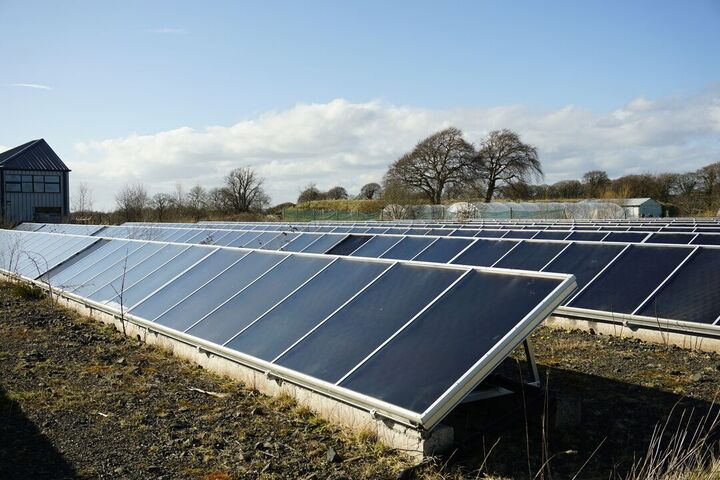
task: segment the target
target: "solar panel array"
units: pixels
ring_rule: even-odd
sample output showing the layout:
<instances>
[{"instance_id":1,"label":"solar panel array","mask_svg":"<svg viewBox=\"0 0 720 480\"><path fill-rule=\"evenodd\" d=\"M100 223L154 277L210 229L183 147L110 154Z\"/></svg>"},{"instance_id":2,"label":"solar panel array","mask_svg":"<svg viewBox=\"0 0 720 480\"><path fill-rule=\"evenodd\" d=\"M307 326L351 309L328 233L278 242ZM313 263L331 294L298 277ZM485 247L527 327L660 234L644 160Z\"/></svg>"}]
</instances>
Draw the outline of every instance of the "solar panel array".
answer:
<instances>
[{"instance_id":1,"label":"solar panel array","mask_svg":"<svg viewBox=\"0 0 720 480\"><path fill-rule=\"evenodd\" d=\"M565 273L575 275L579 290L575 296L566 300L557 313L579 317L599 315L616 319L623 315L657 327L657 320L673 322L682 330L720 326L720 268L720 248L713 246L690 246L663 244L649 241L643 244L620 242L496 239L378 234L311 233L203 228L154 227L146 225L110 227L100 233L107 236L143 236L177 242L213 244L293 251L308 251L355 257L367 257Z\"/></svg>"},{"instance_id":2,"label":"solar panel array","mask_svg":"<svg viewBox=\"0 0 720 480\"><path fill-rule=\"evenodd\" d=\"M0 270L48 283L67 296L116 314L127 312L127 318L178 339L366 409L373 410L404 423L431 428L505 358L574 288L574 279L567 275L510 271L403 261L235 248L218 246L93 237L50 233L0 230ZM28 261L30 257L49 259L45 268Z\"/></svg>"}]
</instances>

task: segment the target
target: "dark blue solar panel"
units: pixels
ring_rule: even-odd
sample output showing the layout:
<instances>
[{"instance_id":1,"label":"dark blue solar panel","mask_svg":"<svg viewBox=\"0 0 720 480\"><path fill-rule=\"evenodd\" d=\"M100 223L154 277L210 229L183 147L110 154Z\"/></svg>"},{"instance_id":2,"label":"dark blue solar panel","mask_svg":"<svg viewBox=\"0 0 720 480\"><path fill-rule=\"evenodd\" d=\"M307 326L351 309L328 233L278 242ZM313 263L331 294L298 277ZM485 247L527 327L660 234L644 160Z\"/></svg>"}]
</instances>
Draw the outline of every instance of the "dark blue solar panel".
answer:
<instances>
[{"instance_id":1,"label":"dark blue solar panel","mask_svg":"<svg viewBox=\"0 0 720 480\"><path fill-rule=\"evenodd\" d=\"M594 277L615 257L621 252L624 247L617 245L591 244L581 244L573 243L545 268L542 271L571 274L575 275L578 289L582 288L586 284Z\"/></svg>"},{"instance_id":2,"label":"dark blue solar panel","mask_svg":"<svg viewBox=\"0 0 720 480\"><path fill-rule=\"evenodd\" d=\"M531 230L523 231L525 230L512 230L505 233L507 234L502 237L505 238L528 239L533 237L539 232Z\"/></svg>"},{"instance_id":3,"label":"dark blue solar panel","mask_svg":"<svg viewBox=\"0 0 720 480\"><path fill-rule=\"evenodd\" d=\"M402 260L408 260L412 259L432 243L436 240L432 238L412 237L406 237L391 248L380 257L384 258Z\"/></svg>"},{"instance_id":4,"label":"dark blue solar panel","mask_svg":"<svg viewBox=\"0 0 720 480\"><path fill-rule=\"evenodd\" d=\"M647 239L645 243L673 244L687 244L693 239L694 235L692 234L676 233L678 234L670 233L654 233Z\"/></svg>"},{"instance_id":5,"label":"dark blue solar panel","mask_svg":"<svg viewBox=\"0 0 720 480\"><path fill-rule=\"evenodd\" d=\"M423 412L469 370L521 321L536 305L559 285L559 280L509 276L472 272L462 280L439 302L431 307L345 379L340 385L419 413Z\"/></svg>"},{"instance_id":6,"label":"dark blue solar panel","mask_svg":"<svg viewBox=\"0 0 720 480\"><path fill-rule=\"evenodd\" d=\"M602 241L609 242L640 242L649 234L638 232L610 232L606 238Z\"/></svg>"},{"instance_id":7,"label":"dark blue solar panel","mask_svg":"<svg viewBox=\"0 0 720 480\"><path fill-rule=\"evenodd\" d=\"M392 268L366 290L282 356L276 361L281 365L326 381L335 382L411 318L463 273L457 270L401 265Z\"/></svg>"},{"instance_id":8,"label":"dark blue solar panel","mask_svg":"<svg viewBox=\"0 0 720 480\"><path fill-rule=\"evenodd\" d=\"M480 238L499 238L504 236L507 232L508 231L502 230L481 230L478 232L473 236Z\"/></svg>"},{"instance_id":9,"label":"dark blue solar panel","mask_svg":"<svg viewBox=\"0 0 720 480\"><path fill-rule=\"evenodd\" d=\"M567 243L535 242L529 242L523 241L517 247L513 249L494 266L501 268L508 268L530 270L539 270L554 258L563 248L567 247Z\"/></svg>"},{"instance_id":10,"label":"dark blue solar panel","mask_svg":"<svg viewBox=\"0 0 720 480\"><path fill-rule=\"evenodd\" d=\"M353 256L378 258L387 250L399 242L403 237L395 237L375 236L350 254Z\"/></svg>"},{"instance_id":11,"label":"dark blue solar panel","mask_svg":"<svg viewBox=\"0 0 720 480\"><path fill-rule=\"evenodd\" d=\"M272 307L332 261L331 257L322 258L301 256L292 256L280 263L210 314L186 332L192 335L216 343L223 344Z\"/></svg>"},{"instance_id":12,"label":"dark blue solar panel","mask_svg":"<svg viewBox=\"0 0 720 480\"><path fill-rule=\"evenodd\" d=\"M416 257L414 260L419 261L443 263L447 263L472 242L472 240L468 239L440 238L434 243Z\"/></svg>"},{"instance_id":13,"label":"dark blue solar panel","mask_svg":"<svg viewBox=\"0 0 720 480\"><path fill-rule=\"evenodd\" d=\"M226 345L229 348L266 360L271 361L342 305L391 265L386 263L353 260L340 258L310 281L299 290Z\"/></svg>"},{"instance_id":14,"label":"dark blue solar panel","mask_svg":"<svg viewBox=\"0 0 720 480\"><path fill-rule=\"evenodd\" d=\"M518 242L498 240L488 240L478 239L475 243L466 250L451 263L456 264L479 266L490 266L505 254L509 250Z\"/></svg>"},{"instance_id":15,"label":"dark blue solar panel","mask_svg":"<svg viewBox=\"0 0 720 480\"><path fill-rule=\"evenodd\" d=\"M648 302L638 314L647 316L711 324L720 318L720 250L700 248Z\"/></svg>"},{"instance_id":16,"label":"dark blue solar panel","mask_svg":"<svg viewBox=\"0 0 720 480\"><path fill-rule=\"evenodd\" d=\"M599 241L606 237L607 233L605 232L576 232L571 233L567 240L593 241Z\"/></svg>"},{"instance_id":17,"label":"dark blue solar panel","mask_svg":"<svg viewBox=\"0 0 720 480\"><path fill-rule=\"evenodd\" d=\"M567 231L542 231L537 234L533 239L550 240L562 240L566 238L571 233Z\"/></svg>"},{"instance_id":18,"label":"dark blue solar panel","mask_svg":"<svg viewBox=\"0 0 720 480\"><path fill-rule=\"evenodd\" d=\"M570 302L569 306L610 312L631 313L679 264L690 253L690 249L685 248L645 247L632 243L620 258L615 262L582 292Z\"/></svg>"},{"instance_id":19,"label":"dark blue solar panel","mask_svg":"<svg viewBox=\"0 0 720 480\"><path fill-rule=\"evenodd\" d=\"M349 235L347 238L326 252L329 254L336 255L350 255L351 253L359 248L373 237L371 236Z\"/></svg>"},{"instance_id":20,"label":"dark blue solar panel","mask_svg":"<svg viewBox=\"0 0 720 480\"><path fill-rule=\"evenodd\" d=\"M698 234L696 238L690 244L699 245L720 245L720 235L714 234Z\"/></svg>"}]
</instances>

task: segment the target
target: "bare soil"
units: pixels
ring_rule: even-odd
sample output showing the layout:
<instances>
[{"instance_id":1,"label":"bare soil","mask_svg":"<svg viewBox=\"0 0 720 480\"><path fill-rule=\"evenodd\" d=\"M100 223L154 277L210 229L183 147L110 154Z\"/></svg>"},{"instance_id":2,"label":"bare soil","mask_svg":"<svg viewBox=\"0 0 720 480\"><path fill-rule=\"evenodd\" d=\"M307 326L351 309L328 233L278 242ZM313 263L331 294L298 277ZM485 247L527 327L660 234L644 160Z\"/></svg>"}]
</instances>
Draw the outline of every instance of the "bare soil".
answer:
<instances>
[{"instance_id":1,"label":"bare soil","mask_svg":"<svg viewBox=\"0 0 720 480\"><path fill-rule=\"evenodd\" d=\"M614 474L621 476L646 447L654 427L672 412L695 410L694 417L709 413L720 382L720 355L581 332L565 332L540 328L532 338L547 391L537 393L529 389L504 398L461 405L446 420L456 429L457 449L414 470L403 456L378 444L371 435L350 433L326 423L288 398L270 398L130 339L111 328L56 307L45 298L34 298L22 289L1 284L0 293L0 478L128 478L186 478L211 480L269 478L342 479L401 478L532 478L542 469L545 478L573 478L608 479ZM502 367L511 377L525 366L520 351Z\"/></svg>"}]
</instances>

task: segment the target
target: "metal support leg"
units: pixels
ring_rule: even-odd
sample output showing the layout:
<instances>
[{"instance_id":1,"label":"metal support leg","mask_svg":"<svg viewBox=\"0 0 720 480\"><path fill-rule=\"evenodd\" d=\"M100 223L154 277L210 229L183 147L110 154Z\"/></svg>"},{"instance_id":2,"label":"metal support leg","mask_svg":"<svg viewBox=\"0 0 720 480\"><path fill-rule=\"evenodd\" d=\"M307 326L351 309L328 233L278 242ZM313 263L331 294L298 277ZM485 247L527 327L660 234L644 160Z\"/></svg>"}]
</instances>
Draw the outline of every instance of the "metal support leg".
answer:
<instances>
[{"instance_id":1,"label":"metal support leg","mask_svg":"<svg viewBox=\"0 0 720 480\"><path fill-rule=\"evenodd\" d=\"M536 387L541 387L541 382L539 372L536 361L533 349L528 338L523 343L525 351L526 358L532 374L533 380L530 384Z\"/></svg>"}]
</instances>

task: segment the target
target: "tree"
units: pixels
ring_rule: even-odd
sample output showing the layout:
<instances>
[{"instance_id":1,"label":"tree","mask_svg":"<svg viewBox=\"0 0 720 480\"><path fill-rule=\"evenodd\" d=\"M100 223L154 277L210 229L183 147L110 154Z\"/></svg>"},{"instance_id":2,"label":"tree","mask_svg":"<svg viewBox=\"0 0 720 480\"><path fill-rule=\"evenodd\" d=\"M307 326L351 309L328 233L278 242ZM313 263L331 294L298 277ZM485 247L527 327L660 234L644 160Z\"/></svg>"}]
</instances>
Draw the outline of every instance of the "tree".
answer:
<instances>
[{"instance_id":1,"label":"tree","mask_svg":"<svg viewBox=\"0 0 720 480\"><path fill-rule=\"evenodd\" d=\"M93 195L92 190L86 182L79 183L73 200L73 204L72 208L75 213L85 213L93 211Z\"/></svg>"},{"instance_id":2,"label":"tree","mask_svg":"<svg viewBox=\"0 0 720 480\"><path fill-rule=\"evenodd\" d=\"M491 202L497 185L519 182L529 183L533 179L542 178L543 174L536 147L522 142L518 134L507 129L491 131L482 141L472 163L473 171L471 178L476 180L481 179L485 185L485 202Z\"/></svg>"},{"instance_id":3,"label":"tree","mask_svg":"<svg viewBox=\"0 0 720 480\"><path fill-rule=\"evenodd\" d=\"M231 210L230 203L230 197L231 195L228 189L224 187L217 187L210 190L207 194L206 200L208 208L213 211L222 212Z\"/></svg>"},{"instance_id":4,"label":"tree","mask_svg":"<svg viewBox=\"0 0 720 480\"><path fill-rule=\"evenodd\" d=\"M269 202L269 196L264 192L263 185L264 181L251 167L243 167L232 170L225 178L225 188L227 189L229 206L236 212L241 213L262 210Z\"/></svg>"},{"instance_id":5,"label":"tree","mask_svg":"<svg viewBox=\"0 0 720 480\"><path fill-rule=\"evenodd\" d=\"M583 196L584 192L583 186L579 180L565 180L557 182L550 187L550 196L560 198L579 198Z\"/></svg>"},{"instance_id":6,"label":"tree","mask_svg":"<svg viewBox=\"0 0 720 480\"><path fill-rule=\"evenodd\" d=\"M150 207L154 209L157 217L157 222L162 222L164 219L168 209L173 203L173 196L169 194L165 193L158 193L153 196L150 201Z\"/></svg>"},{"instance_id":7,"label":"tree","mask_svg":"<svg viewBox=\"0 0 720 480\"><path fill-rule=\"evenodd\" d=\"M585 173L581 182L585 185L586 193L589 197L597 198L602 196L611 184L611 182L606 172L598 170L594 170Z\"/></svg>"},{"instance_id":8,"label":"tree","mask_svg":"<svg viewBox=\"0 0 720 480\"><path fill-rule=\"evenodd\" d=\"M143 213L148 204L148 194L146 189L143 184L139 183L127 184L115 195L115 201L119 212L126 221L142 221Z\"/></svg>"},{"instance_id":9,"label":"tree","mask_svg":"<svg viewBox=\"0 0 720 480\"><path fill-rule=\"evenodd\" d=\"M303 203L312 201L321 200L326 198L324 193L320 192L315 183L310 183L305 186L303 190L300 192L297 203Z\"/></svg>"},{"instance_id":10,"label":"tree","mask_svg":"<svg viewBox=\"0 0 720 480\"><path fill-rule=\"evenodd\" d=\"M461 182L466 178L467 169L474 152L473 147L463 139L463 132L453 126L435 133L418 143L411 152L407 153L391 165L385 177L392 182L398 182L411 189L422 192L432 203L437 204L441 203L445 189L453 184Z\"/></svg>"},{"instance_id":11,"label":"tree","mask_svg":"<svg viewBox=\"0 0 720 480\"><path fill-rule=\"evenodd\" d=\"M347 190L343 187L339 186L335 186L326 192L326 198L332 200L347 199L348 195Z\"/></svg>"},{"instance_id":12,"label":"tree","mask_svg":"<svg viewBox=\"0 0 720 480\"><path fill-rule=\"evenodd\" d=\"M380 184L372 182L365 185L361 187L360 193L358 196L359 199L365 199L370 200L379 198L382 194L382 188Z\"/></svg>"}]
</instances>

